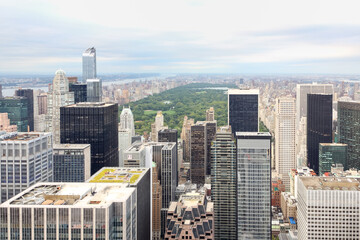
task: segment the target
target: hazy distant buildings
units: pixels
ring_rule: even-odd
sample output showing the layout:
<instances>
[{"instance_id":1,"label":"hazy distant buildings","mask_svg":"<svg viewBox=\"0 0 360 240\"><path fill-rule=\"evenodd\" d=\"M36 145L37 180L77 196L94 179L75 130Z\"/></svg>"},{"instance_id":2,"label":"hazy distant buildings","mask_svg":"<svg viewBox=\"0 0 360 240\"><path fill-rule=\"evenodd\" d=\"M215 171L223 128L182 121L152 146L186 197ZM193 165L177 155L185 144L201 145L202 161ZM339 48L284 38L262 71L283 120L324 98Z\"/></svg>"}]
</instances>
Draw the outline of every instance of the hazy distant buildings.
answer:
<instances>
[{"instance_id":1,"label":"hazy distant buildings","mask_svg":"<svg viewBox=\"0 0 360 240\"><path fill-rule=\"evenodd\" d=\"M275 166L277 173L281 174L281 177L285 185L287 192L290 188L290 178L289 176L290 170L296 168L295 153L295 119L296 115L295 108L295 98L277 98L276 101L276 113L275 120L276 124L275 133L275 155L276 159L275 162Z\"/></svg>"},{"instance_id":2,"label":"hazy distant buildings","mask_svg":"<svg viewBox=\"0 0 360 240\"><path fill-rule=\"evenodd\" d=\"M298 240L309 239L360 239L360 227L359 223L360 219L359 210L360 193L359 186L359 181L355 179L349 178L317 177L299 177L298 188L298 202L297 206L298 224Z\"/></svg>"},{"instance_id":3,"label":"hazy distant buildings","mask_svg":"<svg viewBox=\"0 0 360 240\"><path fill-rule=\"evenodd\" d=\"M307 152L308 166L312 169L317 173L319 172L319 143L332 143L332 95L318 94L308 94L307 98Z\"/></svg>"},{"instance_id":4,"label":"hazy distant buildings","mask_svg":"<svg viewBox=\"0 0 360 240\"><path fill-rule=\"evenodd\" d=\"M258 105L259 89L246 90L234 89L228 89L228 125L230 125L233 133L238 132L258 132Z\"/></svg>"},{"instance_id":5,"label":"hazy distant buildings","mask_svg":"<svg viewBox=\"0 0 360 240\"><path fill-rule=\"evenodd\" d=\"M101 79L88 79L86 80L87 90L87 102L101 102L102 100L102 83Z\"/></svg>"},{"instance_id":6,"label":"hazy distant buildings","mask_svg":"<svg viewBox=\"0 0 360 240\"><path fill-rule=\"evenodd\" d=\"M130 187L126 184L106 183L107 184L87 183L61 183L38 183L10 200L0 205L0 214L2 222L2 230L0 233L0 239L116 239L150 239L148 238L137 238L137 233L140 227L142 231L144 226L138 225L138 216L135 214L139 208L139 203L136 198L139 194L136 188Z\"/></svg>"},{"instance_id":7,"label":"hazy distant buildings","mask_svg":"<svg viewBox=\"0 0 360 240\"><path fill-rule=\"evenodd\" d=\"M36 133L32 132L30 133L11 133L0 135L1 169L0 173L1 183L0 187L1 197L1 203L12 197L36 183L42 181L52 181L53 177L52 150L52 138L51 133Z\"/></svg>"},{"instance_id":8,"label":"hazy distant buildings","mask_svg":"<svg viewBox=\"0 0 360 240\"><path fill-rule=\"evenodd\" d=\"M17 125L17 130L20 132L27 132L28 130L28 102L26 98L24 97L6 97L4 98L0 98L0 113L8 113L8 117L10 120L10 124L13 125Z\"/></svg>"},{"instance_id":9,"label":"hazy distant buildings","mask_svg":"<svg viewBox=\"0 0 360 240\"><path fill-rule=\"evenodd\" d=\"M95 79L97 78L96 63L96 50L93 46L92 48L89 48L83 53L82 58L82 71L83 69L82 82L85 83L89 79Z\"/></svg>"},{"instance_id":10,"label":"hazy distant buildings","mask_svg":"<svg viewBox=\"0 0 360 240\"><path fill-rule=\"evenodd\" d=\"M236 148L235 141L230 128L222 127L217 132L211 148L211 197L214 204L214 225L215 239L237 239L237 197L236 193L237 179L237 171Z\"/></svg>"},{"instance_id":11,"label":"hazy distant buildings","mask_svg":"<svg viewBox=\"0 0 360 240\"><path fill-rule=\"evenodd\" d=\"M192 193L187 193L181 196L178 202L171 202L167 216L167 223L168 223L164 239L166 240L177 239L175 240L186 239L192 239L196 240L201 239L211 240L215 239L214 236L214 227L213 222L214 220L213 203L207 200L205 195L199 193L191 192Z\"/></svg>"},{"instance_id":12,"label":"hazy distant buildings","mask_svg":"<svg viewBox=\"0 0 360 240\"><path fill-rule=\"evenodd\" d=\"M46 118L46 131L53 133L54 143L59 145L60 141L60 107L66 106L74 103L74 93L69 91L69 86L68 79L65 74L64 70L57 70L54 77L52 85L47 97L48 103L47 105L48 107Z\"/></svg>"},{"instance_id":13,"label":"hazy distant buildings","mask_svg":"<svg viewBox=\"0 0 360 240\"><path fill-rule=\"evenodd\" d=\"M118 166L119 162L118 153L118 108L117 104L111 103L80 103L71 105L61 108L61 143L66 144L66 143L75 144L91 144L91 174L93 174L101 168L105 166Z\"/></svg>"},{"instance_id":14,"label":"hazy distant buildings","mask_svg":"<svg viewBox=\"0 0 360 240\"><path fill-rule=\"evenodd\" d=\"M34 131L34 94L32 89L19 89L15 90L15 96L24 97L26 98L28 103L27 106L28 119L29 131Z\"/></svg>"},{"instance_id":15,"label":"hazy distant buildings","mask_svg":"<svg viewBox=\"0 0 360 240\"><path fill-rule=\"evenodd\" d=\"M89 144L55 144L53 147L53 168L54 182L84 182L90 178L91 170L91 153Z\"/></svg>"},{"instance_id":16,"label":"hazy distant buildings","mask_svg":"<svg viewBox=\"0 0 360 240\"><path fill-rule=\"evenodd\" d=\"M348 145L347 168L355 168L360 169L360 109L360 102L346 102L338 101L338 141Z\"/></svg>"},{"instance_id":17,"label":"hazy distant buildings","mask_svg":"<svg viewBox=\"0 0 360 240\"><path fill-rule=\"evenodd\" d=\"M237 144L237 213L238 239L248 240L249 239L271 239L271 155L271 137L270 133L248 132L236 132Z\"/></svg>"}]
</instances>

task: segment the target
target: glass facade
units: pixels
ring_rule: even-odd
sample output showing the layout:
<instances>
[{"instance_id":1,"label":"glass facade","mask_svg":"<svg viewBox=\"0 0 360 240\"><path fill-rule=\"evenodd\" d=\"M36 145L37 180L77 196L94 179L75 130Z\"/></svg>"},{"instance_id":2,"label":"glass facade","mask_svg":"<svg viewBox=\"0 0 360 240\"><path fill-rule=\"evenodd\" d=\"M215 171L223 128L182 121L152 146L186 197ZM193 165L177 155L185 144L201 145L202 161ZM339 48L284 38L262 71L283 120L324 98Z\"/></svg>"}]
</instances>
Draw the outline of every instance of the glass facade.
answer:
<instances>
[{"instance_id":1,"label":"glass facade","mask_svg":"<svg viewBox=\"0 0 360 240\"><path fill-rule=\"evenodd\" d=\"M308 167L312 168L318 175L319 171L319 143L332 143L332 95L318 94L307 94L307 105L307 149Z\"/></svg>"},{"instance_id":2,"label":"glass facade","mask_svg":"<svg viewBox=\"0 0 360 240\"><path fill-rule=\"evenodd\" d=\"M345 171L346 169L347 171L347 145L345 144L338 144L334 143L332 144L320 143L319 150L319 176L323 175L326 172L331 172L331 168L332 164L337 164L339 163L343 165Z\"/></svg>"},{"instance_id":3,"label":"glass facade","mask_svg":"<svg viewBox=\"0 0 360 240\"><path fill-rule=\"evenodd\" d=\"M233 133L238 132L258 132L258 94L231 94L231 92L228 96L228 120L231 127Z\"/></svg>"},{"instance_id":4,"label":"glass facade","mask_svg":"<svg viewBox=\"0 0 360 240\"><path fill-rule=\"evenodd\" d=\"M190 172L190 178L192 183L197 184L204 184L205 182L205 176L206 168L205 170L206 162L206 143L205 145L206 139L206 132L205 125L195 125L191 126L191 140L190 165L191 165Z\"/></svg>"},{"instance_id":5,"label":"glass facade","mask_svg":"<svg viewBox=\"0 0 360 240\"><path fill-rule=\"evenodd\" d=\"M75 104L81 102L86 102L87 100L87 84L82 84L78 83L74 84L75 83L69 83L69 90L70 92L74 92L74 102Z\"/></svg>"},{"instance_id":6,"label":"glass facade","mask_svg":"<svg viewBox=\"0 0 360 240\"><path fill-rule=\"evenodd\" d=\"M70 105L72 106L61 107L61 143L80 144L91 144L91 175L95 173L103 167L118 166L119 162L118 153L118 108L117 104L98 104Z\"/></svg>"},{"instance_id":7,"label":"glass facade","mask_svg":"<svg viewBox=\"0 0 360 240\"><path fill-rule=\"evenodd\" d=\"M28 105L27 103L28 123L30 131L34 131L34 103L33 90L31 89L17 89L15 92L15 96L19 96L26 97L27 101Z\"/></svg>"},{"instance_id":8,"label":"glass facade","mask_svg":"<svg viewBox=\"0 0 360 240\"><path fill-rule=\"evenodd\" d=\"M92 79L96 78L97 75L96 70L96 50L93 46L92 48L88 48L83 54L82 58L82 62L83 66L82 65L83 74L82 79L83 83L85 83L87 79Z\"/></svg>"},{"instance_id":9,"label":"glass facade","mask_svg":"<svg viewBox=\"0 0 360 240\"><path fill-rule=\"evenodd\" d=\"M101 102L102 100L102 81L99 79L88 79L87 82L87 102Z\"/></svg>"},{"instance_id":10,"label":"glass facade","mask_svg":"<svg viewBox=\"0 0 360 240\"><path fill-rule=\"evenodd\" d=\"M24 97L9 97L5 98L0 98L0 113L8 113L8 116L10 120L10 124L13 125L17 125L17 131L20 132L27 132L29 123L28 118L28 100Z\"/></svg>"}]
</instances>

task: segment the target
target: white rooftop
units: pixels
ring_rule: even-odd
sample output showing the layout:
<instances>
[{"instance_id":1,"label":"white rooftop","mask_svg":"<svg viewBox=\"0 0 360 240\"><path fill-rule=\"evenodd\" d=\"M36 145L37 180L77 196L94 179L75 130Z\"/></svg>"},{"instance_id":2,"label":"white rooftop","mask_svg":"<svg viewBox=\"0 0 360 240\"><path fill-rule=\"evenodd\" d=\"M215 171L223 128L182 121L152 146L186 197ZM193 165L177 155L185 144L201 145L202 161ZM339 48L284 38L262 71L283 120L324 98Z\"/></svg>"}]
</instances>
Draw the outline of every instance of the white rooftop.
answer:
<instances>
[{"instance_id":1,"label":"white rooftop","mask_svg":"<svg viewBox=\"0 0 360 240\"><path fill-rule=\"evenodd\" d=\"M229 89L228 92L228 94L237 95L259 95L259 89Z\"/></svg>"}]
</instances>

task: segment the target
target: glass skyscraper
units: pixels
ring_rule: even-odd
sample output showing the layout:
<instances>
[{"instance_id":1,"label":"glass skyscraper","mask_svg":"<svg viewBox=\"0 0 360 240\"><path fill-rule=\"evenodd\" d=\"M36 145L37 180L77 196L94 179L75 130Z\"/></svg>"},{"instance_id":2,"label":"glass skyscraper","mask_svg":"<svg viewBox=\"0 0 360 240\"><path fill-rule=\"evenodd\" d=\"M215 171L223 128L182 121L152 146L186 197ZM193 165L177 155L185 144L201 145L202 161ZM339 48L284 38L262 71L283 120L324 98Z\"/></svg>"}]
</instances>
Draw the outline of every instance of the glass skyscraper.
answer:
<instances>
[{"instance_id":1,"label":"glass skyscraper","mask_svg":"<svg viewBox=\"0 0 360 240\"><path fill-rule=\"evenodd\" d=\"M271 239L271 137L270 133L250 132L236 132L237 144L237 214L238 240L244 240L257 239L255 240Z\"/></svg>"},{"instance_id":2,"label":"glass skyscraper","mask_svg":"<svg viewBox=\"0 0 360 240\"><path fill-rule=\"evenodd\" d=\"M4 98L0 98L0 113L8 113L8 116L10 120L10 124L13 125L17 125L17 131L22 132L27 132L28 130L28 100L24 97L8 97Z\"/></svg>"},{"instance_id":3,"label":"glass skyscraper","mask_svg":"<svg viewBox=\"0 0 360 240\"><path fill-rule=\"evenodd\" d=\"M332 164L337 164L339 163L343 165L345 171L346 169L347 171L347 144L333 143L320 143L319 148L319 176L323 175L326 172L331 172L331 168Z\"/></svg>"},{"instance_id":4,"label":"glass skyscraper","mask_svg":"<svg viewBox=\"0 0 360 240\"><path fill-rule=\"evenodd\" d=\"M86 83L87 79L96 79L97 75L96 70L96 49L94 47L86 49L82 56L83 70L82 82L85 83Z\"/></svg>"},{"instance_id":5,"label":"glass skyscraper","mask_svg":"<svg viewBox=\"0 0 360 240\"><path fill-rule=\"evenodd\" d=\"M34 104L33 89L17 89L15 92L15 96L19 96L26 97L28 104L27 103L28 121L29 129L30 131L34 131Z\"/></svg>"}]
</instances>

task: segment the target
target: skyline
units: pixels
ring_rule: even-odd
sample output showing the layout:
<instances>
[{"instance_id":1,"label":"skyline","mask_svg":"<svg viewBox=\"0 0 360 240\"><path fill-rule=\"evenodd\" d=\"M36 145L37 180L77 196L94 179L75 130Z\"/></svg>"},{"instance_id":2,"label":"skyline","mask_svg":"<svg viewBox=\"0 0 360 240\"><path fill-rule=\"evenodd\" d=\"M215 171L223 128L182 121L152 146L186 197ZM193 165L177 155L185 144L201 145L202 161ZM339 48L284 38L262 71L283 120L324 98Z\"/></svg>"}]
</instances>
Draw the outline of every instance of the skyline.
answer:
<instances>
[{"instance_id":1,"label":"skyline","mask_svg":"<svg viewBox=\"0 0 360 240\"><path fill-rule=\"evenodd\" d=\"M359 66L360 60L360 18L357 14L356 1L342 1L314 1L291 2L283 0L271 1L259 0L243 3L236 1L226 1L221 4L217 1L190 1L172 2L163 0L122 2L112 1L99 2L93 1L51 1L38 0L34 1L0 2L0 74L52 74L60 68L72 74L81 74L81 55L85 49L94 46L97 51L98 75L126 72L187 73L233 73L258 74L360 74Z\"/></svg>"}]
</instances>

